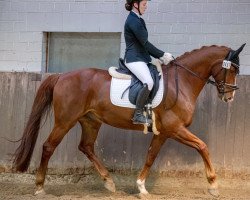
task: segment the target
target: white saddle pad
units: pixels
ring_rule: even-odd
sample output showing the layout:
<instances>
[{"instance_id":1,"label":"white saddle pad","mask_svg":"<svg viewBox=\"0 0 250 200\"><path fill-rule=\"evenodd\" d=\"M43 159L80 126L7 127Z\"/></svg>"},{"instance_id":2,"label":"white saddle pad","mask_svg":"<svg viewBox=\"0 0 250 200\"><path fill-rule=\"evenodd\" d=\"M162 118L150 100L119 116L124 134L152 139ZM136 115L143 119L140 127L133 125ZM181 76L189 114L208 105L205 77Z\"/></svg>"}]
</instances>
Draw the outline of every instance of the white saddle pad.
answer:
<instances>
[{"instance_id":1,"label":"white saddle pad","mask_svg":"<svg viewBox=\"0 0 250 200\"><path fill-rule=\"evenodd\" d=\"M122 107L135 108L135 105L131 104L128 97L129 90L127 90L123 97L124 98L121 98L123 93L129 86L131 82L131 80L118 79L113 77L112 76L110 92L110 97L112 104ZM152 107L154 108L158 106L161 102L163 98L164 89L163 78L161 78L159 88L155 97L153 101L152 102Z\"/></svg>"}]
</instances>

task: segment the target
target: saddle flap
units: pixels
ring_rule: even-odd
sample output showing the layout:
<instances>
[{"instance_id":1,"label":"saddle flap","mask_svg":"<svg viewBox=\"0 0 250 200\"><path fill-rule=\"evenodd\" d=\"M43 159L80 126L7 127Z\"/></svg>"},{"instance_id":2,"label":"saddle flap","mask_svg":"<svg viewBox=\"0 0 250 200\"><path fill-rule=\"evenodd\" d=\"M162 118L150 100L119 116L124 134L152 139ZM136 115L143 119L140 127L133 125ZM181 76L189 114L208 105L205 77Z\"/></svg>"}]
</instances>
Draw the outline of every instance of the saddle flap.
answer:
<instances>
[{"instance_id":1,"label":"saddle flap","mask_svg":"<svg viewBox=\"0 0 250 200\"><path fill-rule=\"evenodd\" d=\"M149 63L148 66L151 76L154 82L154 85L152 90L151 91L147 102L151 104L159 88L159 84L161 77L161 76L156 67L151 63ZM128 88L129 90L129 99L132 104L136 104L136 100L139 92L143 86L142 82L136 77L133 74L130 87Z\"/></svg>"},{"instance_id":2,"label":"saddle flap","mask_svg":"<svg viewBox=\"0 0 250 200\"><path fill-rule=\"evenodd\" d=\"M113 105L130 108L135 108L135 105L130 102L129 97L129 93L130 92L126 91L122 99L121 96L122 96L124 91L131 85L131 80L126 80L122 79L112 78L110 92L110 99ZM154 108L158 106L161 103L163 96L164 89L163 78L160 79L159 89L155 97L152 102L152 107Z\"/></svg>"}]
</instances>

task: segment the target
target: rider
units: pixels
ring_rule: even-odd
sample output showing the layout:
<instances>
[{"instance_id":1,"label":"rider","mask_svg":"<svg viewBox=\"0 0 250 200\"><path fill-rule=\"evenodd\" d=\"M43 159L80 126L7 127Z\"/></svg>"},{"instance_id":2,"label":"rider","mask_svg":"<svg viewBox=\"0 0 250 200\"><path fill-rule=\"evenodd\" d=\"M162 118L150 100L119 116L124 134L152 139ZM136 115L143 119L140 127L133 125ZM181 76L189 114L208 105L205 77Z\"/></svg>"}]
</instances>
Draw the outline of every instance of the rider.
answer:
<instances>
[{"instance_id":1,"label":"rider","mask_svg":"<svg viewBox=\"0 0 250 200\"><path fill-rule=\"evenodd\" d=\"M124 58L125 63L128 68L143 84L143 88L139 91L138 96L136 102L136 107L133 118L132 120L134 124L139 124L152 123L152 121L147 120L143 113L143 109L147 101L147 99L153 87L154 83L150 73L147 65L151 60L151 56L158 58L166 65L173 60L173 56L169 53L165 53L157 48L148 41L148 34L145 22L141 17L145 12L147 8L147 0L126 0L125 8L130 12L125 23L124 30L124 34L126 45L126 50Z\"/></svg>"}]
</instances>

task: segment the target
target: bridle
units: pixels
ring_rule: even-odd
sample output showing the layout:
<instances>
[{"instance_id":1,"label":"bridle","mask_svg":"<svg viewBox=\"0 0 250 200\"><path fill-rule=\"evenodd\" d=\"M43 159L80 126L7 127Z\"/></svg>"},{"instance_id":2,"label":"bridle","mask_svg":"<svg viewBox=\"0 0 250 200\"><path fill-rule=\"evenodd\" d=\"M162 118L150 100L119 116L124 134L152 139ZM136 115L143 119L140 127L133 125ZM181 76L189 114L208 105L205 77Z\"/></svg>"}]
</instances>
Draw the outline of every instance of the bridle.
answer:
<instances>
[{"instance_id":1,"label":"bridle","mask_svg":"<svg viewBox=\"0 0 250 200\"><path fill-rule=\"evenodd\" d=\"M210 79L209 78L208 83L210 83L218 88L218 93L224 95L226 93L232 92L238 89L237 85L231 84L226 83L226 78L227 74L231 67L232 66L234 67L236 75L237 74L239 74L239 66L231 61L225 60L223 62L222 68L214 75L214 79L222 72L220 71L224 71L224 76L222 81L213 81Z\"/></svg>"},{"instance_id":2,"label":"bridle","mask_svg":"<svg viewBox=\"0 0 250 200\"><path fill-rule=\"evenodd\" d=\"M239 65L231 61L230 62L231 55L232 57L232 52L230 51L228 55L223 62L222 66L217 73L213 76L214 80L214 81L209 78L208 80L205 79L201 77L197 74L191 70L182 65L175 60L177 59L174 59L173 63L178 66L184 69L193 75L202 80L207 82L209 85L209 83L217 87L219 93L225 95L223 94L228 93L234 91L238 89L237 85L231 84L226 83L226 79L227 75L231 68L232 67L234 67L236 75L239 74ZM224 73L223 73L224 75L223 80L219 81L216 81L216 77L221 74L222 70ZM228 89L230 90L225 90Z\"/></svg>"},{"instance_id":3,"label":"bridle","mask_svg":"<svg viewBox=\"0 0 250 200\"><path fill-rule=\"evenodd\" d=\"M164 106L165 108L165 110L171 109L176 103L178 99L179 89L179 85L178 76L177 67L181 67L182 68L194 76L205 82L207 82L207 84L212 84L212 85L217 87L219 94L221 94L223 95L227 93L232 92L238 89L237 85L231 84L226 83L226 79L229 69L230 71L231 66L234 67L236 75L239 74L239 65L231 61L230 60L232 54L231 50L228 55L223 62L222 66L217 73L213 76L214 80L212 80L209 78L208 80L201 77L196 73L186 67L178 62L174 57L174 60L172 62L175 66L175 73L176 93L176 97L174 103L169 107ZM215 78L223 71L224 71L224 75L223 80L217 82ZM168 80L167 83L168 85Z\"/></svg>"}]
</instances>

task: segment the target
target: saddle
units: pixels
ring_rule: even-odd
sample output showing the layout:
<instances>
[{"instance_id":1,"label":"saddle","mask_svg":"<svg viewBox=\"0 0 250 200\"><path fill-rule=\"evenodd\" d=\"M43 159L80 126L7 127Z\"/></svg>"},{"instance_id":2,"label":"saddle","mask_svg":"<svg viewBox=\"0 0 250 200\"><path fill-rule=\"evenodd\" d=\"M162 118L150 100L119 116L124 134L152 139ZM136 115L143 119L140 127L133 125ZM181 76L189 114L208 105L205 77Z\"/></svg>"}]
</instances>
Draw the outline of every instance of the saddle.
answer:
<instances>
[{"instance_id":1,"label":"saddle","mask_svg":"<svg viewBox=\"0 0 250 200\"><path fill-rule=\"evenodd\" d=\"M136 101L138 93L142 88L143 87L143 83L127 68L122 58L120 58L119 61L119 68L115 70L118 72L118 73L131 76L131 83L129 87L124 91L122 97L121 97L122 99L126 91L129 90L129 100L134 106L136 103ZM154 82L154 85L152 89L148 99L147 104L152 104L152 102L159 88L159 82L161 78L161 74L158 71L156 66L151 63L148 64L148 65L151 76Z\"/></svg>"},{"instance_id":2,"label":"saddle","mask_svg":"<svg viewBox=\"0 0 250 200\"><path fill-rule=\"evenodd\" d=\"M117 106L125 107L130 108L135 108L136 102L137 97L138 93L143 85L132 73L126 66L123 59L119 58L119 67L109 67L109 73L112 77L110 91L110 99L112 103ZM153 113L153 108L157 107L161 102L163 97L164 91L164 85L163 83L161 62L157 58L148 65L152 77L154 81L154 86L150 93L148 101L145 107L145 111L144 113L147 118L152 119L153 123L149 126L144 124L144 131L145 135L148 131L158 135L159 133L156 127L155 120L156 122L154 111Z\"/></svg>"}]
</instances>

